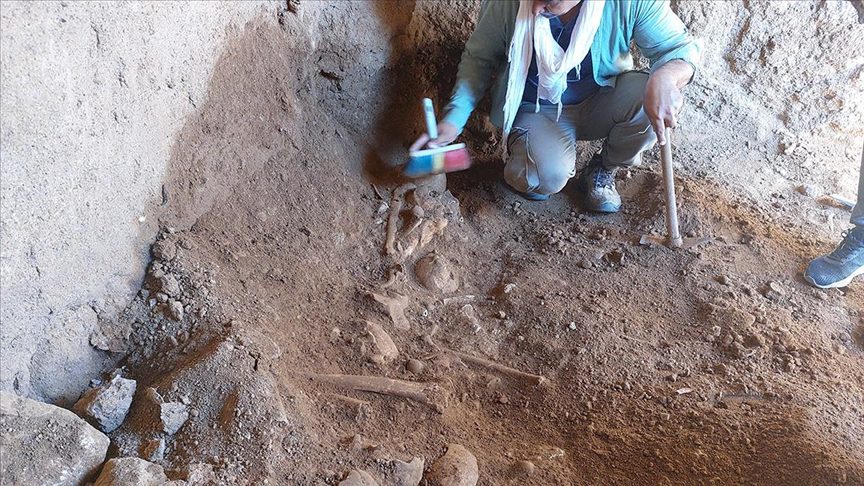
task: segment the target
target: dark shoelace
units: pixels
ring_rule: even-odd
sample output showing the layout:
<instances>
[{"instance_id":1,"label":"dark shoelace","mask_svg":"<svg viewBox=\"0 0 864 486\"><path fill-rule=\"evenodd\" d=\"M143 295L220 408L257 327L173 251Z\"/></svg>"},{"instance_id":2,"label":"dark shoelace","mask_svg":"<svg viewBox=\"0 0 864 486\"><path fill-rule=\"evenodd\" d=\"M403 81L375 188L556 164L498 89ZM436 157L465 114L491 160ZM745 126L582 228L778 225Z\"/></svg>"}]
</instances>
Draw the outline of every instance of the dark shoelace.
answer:
<instances>
[{"instance_id":1,"label":"dark shoelace","mask_svg":"<svg viewBox=\"0 0 864 486\"><path fill-rule=\"evenodd\" d=\"M608 170L603 167L599 165L594 175L594 181L595 187L614 187L615 177L617 169Z\"/></svg>"},{"instance_id":2,"label":"dark shoelace","mask_svg":"<svg viewBox=\"0 0 864 486\"><path fill-rule=\"evenodd\" d=\"M829 257L842 263L845 263L856 256L860 251L864 250L864 241L850 231L845 231L842 233L843 239L841 243L829 256Z\"/></svg>"}]
</instances>

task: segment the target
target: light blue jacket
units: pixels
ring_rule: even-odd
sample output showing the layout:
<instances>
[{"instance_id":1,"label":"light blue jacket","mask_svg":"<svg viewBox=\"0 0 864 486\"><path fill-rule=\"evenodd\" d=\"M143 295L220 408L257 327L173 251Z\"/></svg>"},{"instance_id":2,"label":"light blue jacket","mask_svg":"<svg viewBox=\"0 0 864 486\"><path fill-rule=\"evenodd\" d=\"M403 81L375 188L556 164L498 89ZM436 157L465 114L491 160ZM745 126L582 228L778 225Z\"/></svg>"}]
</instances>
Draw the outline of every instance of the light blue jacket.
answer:
<instances>
[{"instance_id":1,"label":"light blue jacket","mask_svg":"<svg viewBox=\"0 0 864 486\"><path fill-rule=\"evenodd\" d=\"M592 44L591 51L595 81L601 86L614 86L617 75L634 68L630 49L631 39L635 41L643 55L649 59L652 72L671 60L680 59L690 63L695 69L701 56L701 44L691 36L682 22L671 9L667 0L606 0L601 22ZM484 0L476 28L466 44L459 66L455 88L447 106L443 120L451 123L461 132L472 112L493 81L491 120L498 127L503 127L503 108L505 100L508 72L507 54L519 8L519 0Z\"/></svg>"}]
</instances>

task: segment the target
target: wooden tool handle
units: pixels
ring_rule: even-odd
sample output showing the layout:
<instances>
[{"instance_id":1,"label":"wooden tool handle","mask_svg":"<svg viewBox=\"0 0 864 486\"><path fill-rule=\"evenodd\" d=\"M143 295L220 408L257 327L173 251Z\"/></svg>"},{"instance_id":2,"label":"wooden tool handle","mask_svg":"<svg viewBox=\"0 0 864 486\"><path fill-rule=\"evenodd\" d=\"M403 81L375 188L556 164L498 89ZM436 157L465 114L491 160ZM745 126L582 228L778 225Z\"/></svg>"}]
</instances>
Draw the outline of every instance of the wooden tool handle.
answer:
<instances>
[{"instance_id":1,"label":"wooden tool handle","mask_svg":"<svg viewBox=\"0 0 864 486\"><path fill-rule=\"evenodd\" d=\"M678 224L677 205L675 191L671 147L672 143L671 138L672 129L665 127L665 135L666 143L661 148L662 171L663 175L665 190L666 211L665 215L667 231L668 242L671 247L677 248L682 246L683 240L680 234Z\"/></svg>"}]
</instances>

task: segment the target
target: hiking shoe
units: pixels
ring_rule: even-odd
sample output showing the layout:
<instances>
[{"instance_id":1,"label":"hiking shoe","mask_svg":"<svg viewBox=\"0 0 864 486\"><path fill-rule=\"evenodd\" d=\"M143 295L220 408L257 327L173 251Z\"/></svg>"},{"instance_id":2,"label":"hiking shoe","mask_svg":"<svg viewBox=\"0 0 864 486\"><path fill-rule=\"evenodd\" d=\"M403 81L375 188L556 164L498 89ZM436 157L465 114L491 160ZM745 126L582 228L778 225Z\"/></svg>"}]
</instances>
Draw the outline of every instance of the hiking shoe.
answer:
<instances>
[{"instance_id":1,"label":"hiking shoe","mask_svg":"<svg viewBox=\"0 0 864 486\"><path fill-rule=\"evenodd\" d=\"M581 186L585 194L585 201L587 209L595 212L604 213L615 213L619 211L621 206L621 198L615 186L615 176L618 168L608 169L603 167L600 154L596 154L591 160L581 176Z\"/></svg>"},{"instance_id":2,"label":"hiking shoe","mask_svg":"<svg viewBox=\"0 0 864 486\"><path fill-rule=\"evenodd\" d=\"M549 199L550 195L535 193L524 192L518 191L514 191L522 197L529 200L534 201L545 201Z\"/></svg>"},{"instance_id":3,"label":"hiking shoe","mask_svg":"<svg viewBox=\"0 0 864 486\"><path fill-rule=\"evenodd\" d=\"M505 182L504 187L513 193L518 195L525 199L532 201L545 201L549 199L550 195L543 194L531 192L523 192L516 189L509 184Z\"/></svg>"},{"instance_id":4,"label":"hiking shoe","mask_svg":"<svg viewBox=\"0 0 864 486\"><path fill-rule=\"evenodd\" d=\"M855 228L843 233L843 239L837 248L831 253L815 259L810 263L804 275L806 281L819 288L838 288L848 286L855 277L864 273L864 226L856 226Z\"/></svg>"}]
</instances>

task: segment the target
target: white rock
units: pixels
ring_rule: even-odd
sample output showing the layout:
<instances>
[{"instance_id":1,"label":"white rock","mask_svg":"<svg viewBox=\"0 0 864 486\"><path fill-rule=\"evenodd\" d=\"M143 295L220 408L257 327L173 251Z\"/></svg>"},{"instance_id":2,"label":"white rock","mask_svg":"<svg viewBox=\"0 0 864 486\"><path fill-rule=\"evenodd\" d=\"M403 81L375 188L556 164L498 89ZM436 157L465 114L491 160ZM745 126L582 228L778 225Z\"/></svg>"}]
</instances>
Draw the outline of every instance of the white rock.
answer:
<instances>
[{"instance_id":1,"label":"white rock","mask_svg":"<svg viewBox=\"0 0 864 486\"><path fill-rule=\"evenodd\" d=\"M409 463L398 460L393 461L395 466L395 476L394 478L396 486L418 486L423 476L424 463L423 459L414 457Z\"/></svg>"},{"instance_id":2,"label":"white rock","mask_svg":"<svg viewBox=\"0 0 864 486\"><path fill-rule=\"evenodd\" d=\"M171 435L175 434L182 426L188 418L188 407L182 403L178 402L168 402L160 404L160 418L163 431L168 434Z\"/></svg>"},{"instance_id":3,"label":"white rock","mask_svg":"<svg viewBox=\"0 0 864 486\"><path fill-rule=\"evenodd\" d=\"M125 486L129 485L144 486L160 486L169 481L162 467L158 465L136 457L114 458L105 464L101 473L93 486Z\"/></svg>"},{"instance_id":4,"label":"white rock","mask_svg":"<svg viewBox=\"0 0 864 486\"><path fill-rule=\"evenodd\" d=\"M135 380L125 379L118 375L109 382L99 387L87 391L73 406L73 411L103 432L110 433L119 427L125 419L131 405L136 388Z\"/></svg>"},{"instance_id":5,"label":"white rock","mask_svg":"<svg viewBox=\"0 0 864 486\"><path fill-rule=\"evenodd\" d=\"M12 393L0 391L0 448L3 452L3 458L0 464L0 476L3 484L36 484L75 485L83 483L96 472L104 460L110 442L108 437L71 412L56 406L20 397Z\"/></svg>"}]
</instances>

